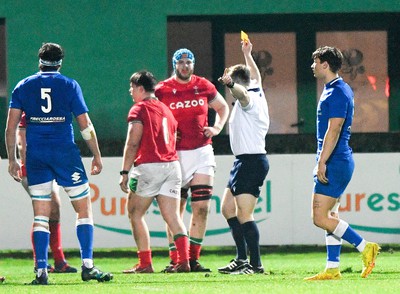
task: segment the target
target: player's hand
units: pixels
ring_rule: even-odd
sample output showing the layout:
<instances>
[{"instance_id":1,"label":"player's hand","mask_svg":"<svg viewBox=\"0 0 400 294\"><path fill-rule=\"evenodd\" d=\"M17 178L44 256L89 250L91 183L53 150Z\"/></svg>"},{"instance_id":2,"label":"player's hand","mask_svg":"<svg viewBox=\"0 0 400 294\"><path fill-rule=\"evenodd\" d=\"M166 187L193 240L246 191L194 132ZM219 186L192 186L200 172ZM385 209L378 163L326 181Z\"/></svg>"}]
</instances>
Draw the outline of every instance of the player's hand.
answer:
<instances>
[{"instance_id":1,"label":"player's hand","mask_svg":"<svg viewBox=\"0 0 400 294\"><path fill-rule=\"evenodd\" d=\"M15 181L20 182L22 181L21 177L20 168L21 168L19 163L16 161L14 161L9 163L8 171L10 175L14 178Z\"/></svg>"},{"instance_id":2,"label":"player's hand","mask_svg":"<svg viewBox=\"0 0 400 294\"><path fill-rule=\"evenodd\" d=\"M224 85L231 84L233 82L231 77L228 73L228 68L225 68L223 75L219 78L218 79L219 82Z\"/></svg>"},{"instance_id":3,"label":"player's hand","mask_svg":"<svg viewBox=\"0 0 400 294\"><path fill-rule=\"evenodd\" d=\"M124 174L125 175L121 175L119 183L120 187L123 192L127 193L129 192L128 189L128 177L129 179L128 175Z\"/></svg>"},{"instance_id":4,"label":"player's hand","mask_svg":"<svg viewBox=\"0 0 400 294\"><path fill-rule=\"evenodd\" d=\"M209 138L211 138L219 134L222 131L218 128L213 126L214 127L204 127L203 130L205 136Z\"/></svg>"},{"instance_id":5,"label":"player's hand","mask_svg":"<svg viewBox=\"0 0 400 294\"><path fill-rule=\"evenodd\" d=\"M181 139L181 131L177 130L176 135L176 140L178 143Z\"/></svg>"},{"instance_id":6,"label":"player's hand","mask_svg":"<svg viewBox=\"0 0 400 294\"><path fill-rule=\"evenodd\" d=\"M329 182L328 178L326 176L326 171L327 169L326 164L319 162L318 162L316 174L318 179L321 183L326 184Z\"/></svg>"},{"instance_id":7,"label":"player's hand","mask_svg":"<svg viewBox=\"0 0 400 294\"><path fill-rule=\"evenodd\" d=\"M243 41L241 42L242 46L242 51L245 55L247 54L251 54L252 50L252 44L249 39L247 42Z\"/></svg>"},{"instance_id":8,"label":"player's hand","mask_svg":"<svg viewBox=\"0 0 400 294\"><path fill-rule=\"evenodd\" d=\"M103 166L102 162L101 157L97 156L99 157L94 156L96 157L93 157L92 162L91 171L91 175L97 175L101 173Z\"/></svg>"}]
</instances>

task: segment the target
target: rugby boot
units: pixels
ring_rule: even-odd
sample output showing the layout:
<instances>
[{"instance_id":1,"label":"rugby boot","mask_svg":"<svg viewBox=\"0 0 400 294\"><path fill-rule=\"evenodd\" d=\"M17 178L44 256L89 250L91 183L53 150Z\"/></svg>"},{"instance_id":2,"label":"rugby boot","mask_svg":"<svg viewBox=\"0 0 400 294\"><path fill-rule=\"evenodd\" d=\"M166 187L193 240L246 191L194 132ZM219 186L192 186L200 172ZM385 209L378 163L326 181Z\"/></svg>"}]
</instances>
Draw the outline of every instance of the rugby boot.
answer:
<instances>
[{"instance_id":1,"label":"rugby boot","mask_svg":"<svg viewBox=\"0 0 400 294\"><path fill-rule=\"evenodd\" d=\"M310 277L305 278L303 279L309 281L324 280L337 280L341 279L341 274L339 268L328 268L323 271L315 275Z\"/></svg>"},{"instance_id":2,"label":"rugby boot","mask_svg":"<svg viewBox=\"0 0 400 294\"><path fill-rule=\"evenodd\" d=\"M372 271L375 266L375 263L377 256L380 252L380 246L376 243L371 242L367 242L367 243L361 255L362 255L363 268L361 274L361 278L366 278Z\"/></svg>"}]
</instances>

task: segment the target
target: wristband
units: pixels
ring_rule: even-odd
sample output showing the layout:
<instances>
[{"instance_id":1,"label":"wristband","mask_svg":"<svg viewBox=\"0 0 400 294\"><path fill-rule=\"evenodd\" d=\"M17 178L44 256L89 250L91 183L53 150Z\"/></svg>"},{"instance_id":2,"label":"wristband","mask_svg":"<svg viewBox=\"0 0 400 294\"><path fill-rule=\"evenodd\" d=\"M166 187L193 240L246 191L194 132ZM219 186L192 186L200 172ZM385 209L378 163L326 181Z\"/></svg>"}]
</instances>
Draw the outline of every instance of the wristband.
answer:
<instances>
[{"instance_id":1,"label":"wristband","mask_svg":"<svg viewBox=\"0 0 400 294\"><path fill-rule=\"evenodd\" d=\"M229 88L233 88L235 84L233 81L230 83L225 85Z\"/></svg>"},{"instance_id":2,"label":"wristband","mask_svg":"<svg viewBox=\"0 0 400 294\"><path fill-rule=\"evenodd\" d=\"M120 175L128 175L129 173L129 171L127 170L122 170L121 172L120 170Z\"/></svg>"}]
</instances>

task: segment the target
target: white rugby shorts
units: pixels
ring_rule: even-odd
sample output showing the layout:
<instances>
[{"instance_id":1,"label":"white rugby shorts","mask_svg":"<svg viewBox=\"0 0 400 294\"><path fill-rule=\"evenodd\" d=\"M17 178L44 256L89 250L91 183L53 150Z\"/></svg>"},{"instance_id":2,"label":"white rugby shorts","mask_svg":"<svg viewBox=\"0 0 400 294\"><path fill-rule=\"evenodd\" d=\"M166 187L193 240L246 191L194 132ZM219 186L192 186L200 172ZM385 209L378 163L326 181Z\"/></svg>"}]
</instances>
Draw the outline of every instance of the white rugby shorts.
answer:
<instances>
[{"instance_id":1,"label":"white rugby shorts","mask_svg":"<svg viewBox=\"0 0 400 294\"><path fill-rule=\"evenodd\" d=\"M214 177L216 163L212 145L211 144L192 150L182 150L178 151L179 161L181 165L182 175L182 187L185 187L193 178L193 174L203 174L208 175Z\"/></svg>"},{"instance_id":2,"label":"white rugby shorts","mask_svg":"<svg viewBox=\"0 0 400 294\"><path fill-rule=\"evenodd\" d=\"M154 197L158 195L162 195L175 198L180 198L181 181L182 179L180 165L178 161L172 161L174 162L148 163L141 164L133 169L130 175L130 177L137 179L136 194L142 197Z\"/></svg>"}]
</instances>

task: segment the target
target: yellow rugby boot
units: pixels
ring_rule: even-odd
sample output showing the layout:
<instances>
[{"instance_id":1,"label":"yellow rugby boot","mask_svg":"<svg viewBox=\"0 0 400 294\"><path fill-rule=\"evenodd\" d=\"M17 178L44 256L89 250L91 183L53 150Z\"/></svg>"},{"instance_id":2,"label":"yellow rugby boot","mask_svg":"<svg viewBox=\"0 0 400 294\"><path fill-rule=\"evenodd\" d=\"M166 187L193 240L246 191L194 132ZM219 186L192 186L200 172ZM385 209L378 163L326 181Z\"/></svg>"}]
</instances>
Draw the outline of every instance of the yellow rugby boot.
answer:
<instances>
[{"instance_id":1,"label":"yellow rugby boot","mask_svg":"<svg viewBox=\"0 0 400 294\"><path fill-rule=\"evenodd\" d=\"M367 242L366 246L362 252L362 256L363 268L361 274L361 278L366 278L372 271L375 266L375 264L376 258L380 251L380 246L376 243L371 242Z\"/></svg>"},{"instance_id":2,"label":"yellow rugby boot","mask_svg":"<svg viewBox=\"0 0 400 294\"><path fill-rule=\"evenodd\" d=\"M326 280L337 280L341 279L341 274L339 268L328 268L323 271L315 275L310 277L309 277L303 279L309 281Z\"/></svg>"}]
</instances>

